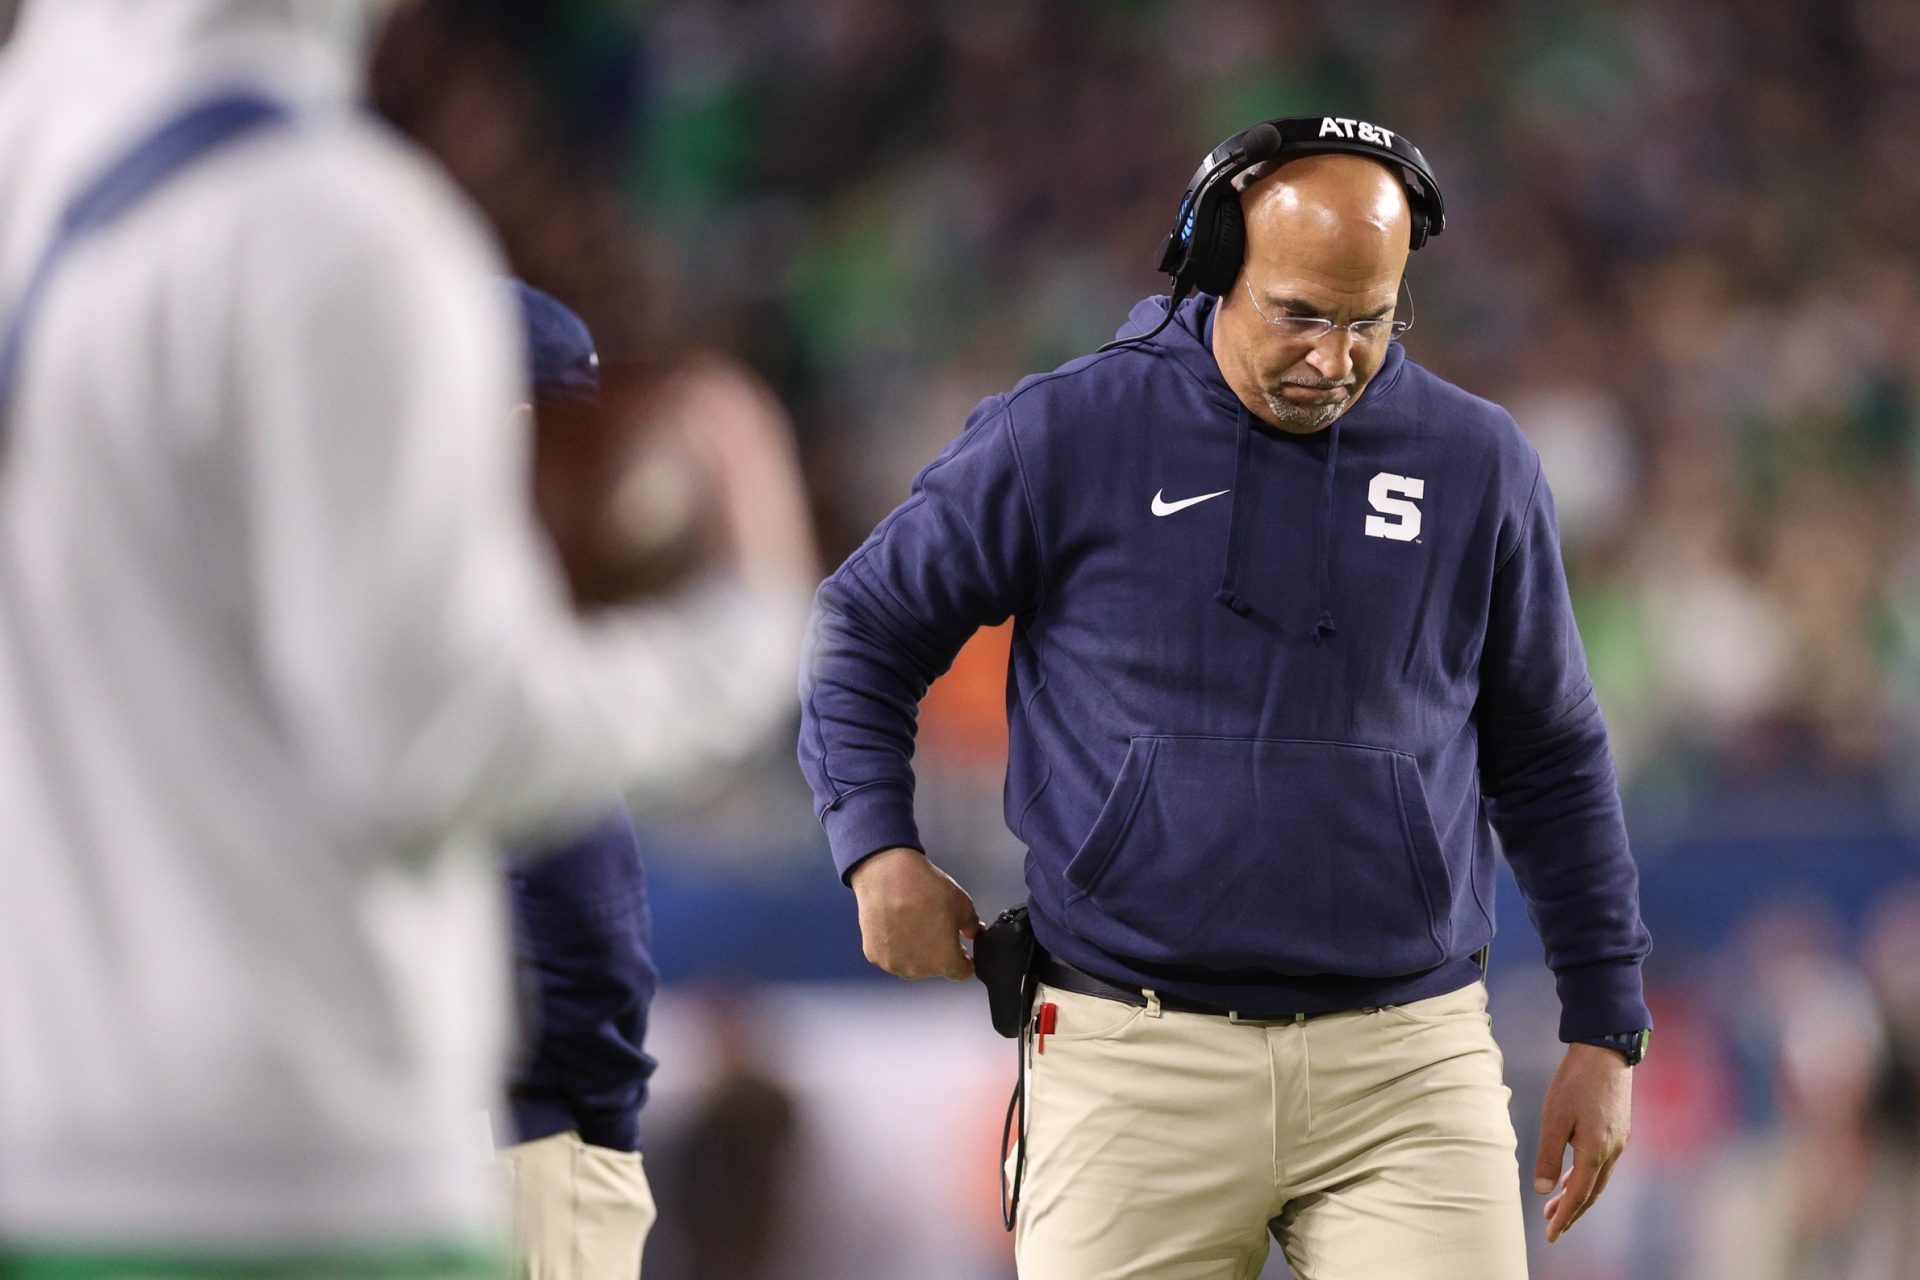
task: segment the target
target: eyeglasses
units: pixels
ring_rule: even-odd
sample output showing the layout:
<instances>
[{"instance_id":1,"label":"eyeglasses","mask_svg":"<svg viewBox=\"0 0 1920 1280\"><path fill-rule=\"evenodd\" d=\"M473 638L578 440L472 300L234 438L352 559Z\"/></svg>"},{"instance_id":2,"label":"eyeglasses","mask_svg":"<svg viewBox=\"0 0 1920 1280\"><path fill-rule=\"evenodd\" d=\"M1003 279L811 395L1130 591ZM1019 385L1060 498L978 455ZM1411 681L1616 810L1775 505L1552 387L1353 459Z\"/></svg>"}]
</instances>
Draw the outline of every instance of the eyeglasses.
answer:
<instances>
[{"instance_id":1,"label":"eyeglasses","mask_svg":"<svg viewBox=\"0 0 1920 1280\"><path fill-rule=\"evenodd\" d=\"M1316 344L1334 330L1345 329L1356 344L1370 344L1401 336L1413 326L1413 312L1411 294L1403 278L1401 286L1406 298L1406 319L1392 318L1370 318L1341 323L1324 318L1286 315L1270 316L1261 308L1248 277L1243 273L1243 279L1249 299L1255 310L1266 323L1281 331L1290 340L1309 345Z\"/></svg>"}]
</instances>

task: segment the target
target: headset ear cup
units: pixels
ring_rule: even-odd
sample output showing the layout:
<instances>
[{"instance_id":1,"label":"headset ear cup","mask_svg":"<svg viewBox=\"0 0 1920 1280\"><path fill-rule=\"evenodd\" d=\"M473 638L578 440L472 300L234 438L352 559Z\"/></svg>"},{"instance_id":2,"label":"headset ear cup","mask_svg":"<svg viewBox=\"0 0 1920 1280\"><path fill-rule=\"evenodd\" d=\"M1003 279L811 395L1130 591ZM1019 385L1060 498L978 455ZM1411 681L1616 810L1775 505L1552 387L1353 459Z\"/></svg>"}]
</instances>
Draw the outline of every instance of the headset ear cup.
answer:
<instances>
[{"instance_id":1,"label":"headset ear cup","mask_svg":"<svg viewBox=\"0 0 1920 1280\"><path fill-rule=\"evenodd\" d=\"M1231 291L1243 260L1245 238L1244 217L1237 193L1229 190L1219 202L1213 214L1210 232L1203 241L1194 246L1194 285L1203 292L1222 297Z\"/></svg>"},{"instance_id":2,"label":"headset ear cup","mask_svg":"<svg viewBox=\"0 0 1920 1280\"><path fill-rule=\"evenodd\" d=\"M1410 224L1411 228L1410 243L1410 252L1419 250L1426 242L1430 233L1429 219L1423 210L1416 206L1411 210Z\"/></svg>"}]
</instances>

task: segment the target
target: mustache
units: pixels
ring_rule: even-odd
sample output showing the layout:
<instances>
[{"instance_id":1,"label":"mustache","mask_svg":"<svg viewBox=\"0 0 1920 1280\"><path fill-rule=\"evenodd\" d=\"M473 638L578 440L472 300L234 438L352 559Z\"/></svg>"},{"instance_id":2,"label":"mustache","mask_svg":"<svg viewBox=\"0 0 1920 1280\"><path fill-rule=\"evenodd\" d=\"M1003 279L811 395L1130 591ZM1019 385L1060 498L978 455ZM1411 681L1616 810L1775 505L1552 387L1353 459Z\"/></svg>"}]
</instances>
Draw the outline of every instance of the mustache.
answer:
<instances>
[{"instance_id":1,"label":"mustache","mask_svg":"<svg viewBox=\"0 0 1920 1280\"><path fill-rule=\"evenodd\" d=\"M1295 386L1310 389L1322 390L1337 389L1350 389L1355 383L1355 379L1351 378L1337 381L1319 380L1310 380L1295 378L1281 379L1281 386Z\"/></svg>"}]
</instances>

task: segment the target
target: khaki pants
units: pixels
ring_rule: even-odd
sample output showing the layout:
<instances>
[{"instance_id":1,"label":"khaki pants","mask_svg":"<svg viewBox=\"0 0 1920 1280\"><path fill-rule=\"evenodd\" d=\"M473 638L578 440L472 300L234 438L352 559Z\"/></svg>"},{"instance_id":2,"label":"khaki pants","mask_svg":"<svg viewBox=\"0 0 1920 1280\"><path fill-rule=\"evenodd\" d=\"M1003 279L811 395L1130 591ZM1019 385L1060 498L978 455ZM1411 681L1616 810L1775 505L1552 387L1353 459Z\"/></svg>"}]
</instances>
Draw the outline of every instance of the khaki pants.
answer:
<instances>
[{"instance_id":1,"label":"khaki pants","mask_svg":"<svg viewBox=\"0 0 1920 1280\"><path fill-rule=\"evenodd\" d=\"M1017 1225L1016 1248L1021 1280L1254 1280L1276 1239L1299 1280L1526 1280L1515 1135L1482 983L1413 1004L1274 1025L1234 1024L1223 1017L1156 1011L1041 986L1038 1000L1057 1004L1057 1028L1038 1053L1029 1045L1028 1160Z\"/></svg>"},{"instance_id":2,"label":"khaki pants","mask_svg":"<svg viewBox=\"0 0 1920 1280\"><path fill-rule=\"evenodd\" d=\"M504 1149L513 1180L514 1268L518 1280L639 1280L644 1241L657 1214L640 1155L585 1145L574 1132L566 1132Z\"/></svg>"}]
</instances>

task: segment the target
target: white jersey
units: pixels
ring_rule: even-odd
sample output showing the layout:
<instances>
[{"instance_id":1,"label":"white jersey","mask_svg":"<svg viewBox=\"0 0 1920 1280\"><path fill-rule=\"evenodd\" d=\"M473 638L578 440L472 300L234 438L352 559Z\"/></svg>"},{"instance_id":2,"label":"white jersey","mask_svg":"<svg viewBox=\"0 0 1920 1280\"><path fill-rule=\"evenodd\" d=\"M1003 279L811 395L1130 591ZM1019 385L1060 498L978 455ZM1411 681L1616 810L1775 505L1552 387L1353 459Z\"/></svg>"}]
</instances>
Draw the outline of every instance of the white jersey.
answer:
<instances>
[{"instance_id":1,"label":"white jersey","mask_svg":"<svg viewBox=\"0 0 1920 1280\"><path fill-rule=\"evenodd\" d=\"M787 713L806 583L712 584L667 609L628 610L579 626L528 516L525 442L509 428L524 365L501 265L475 220L431 167L364 119L354 104L361 3L344 0L37 0L0 60L0 314L10 311L59 211L90 175L180 107L226 85L253 85L290 103L297 122L251 136L188 170L67 258L30 333L0 442L0 1246L216 1247L455 1242L486 1235L494 1206L473 1151L470 1111L495 1097L503 1067L508 959L496 856L505 839L590 813L623 789L644 807L743 750Z\"/></svg>"}]
</instances>

